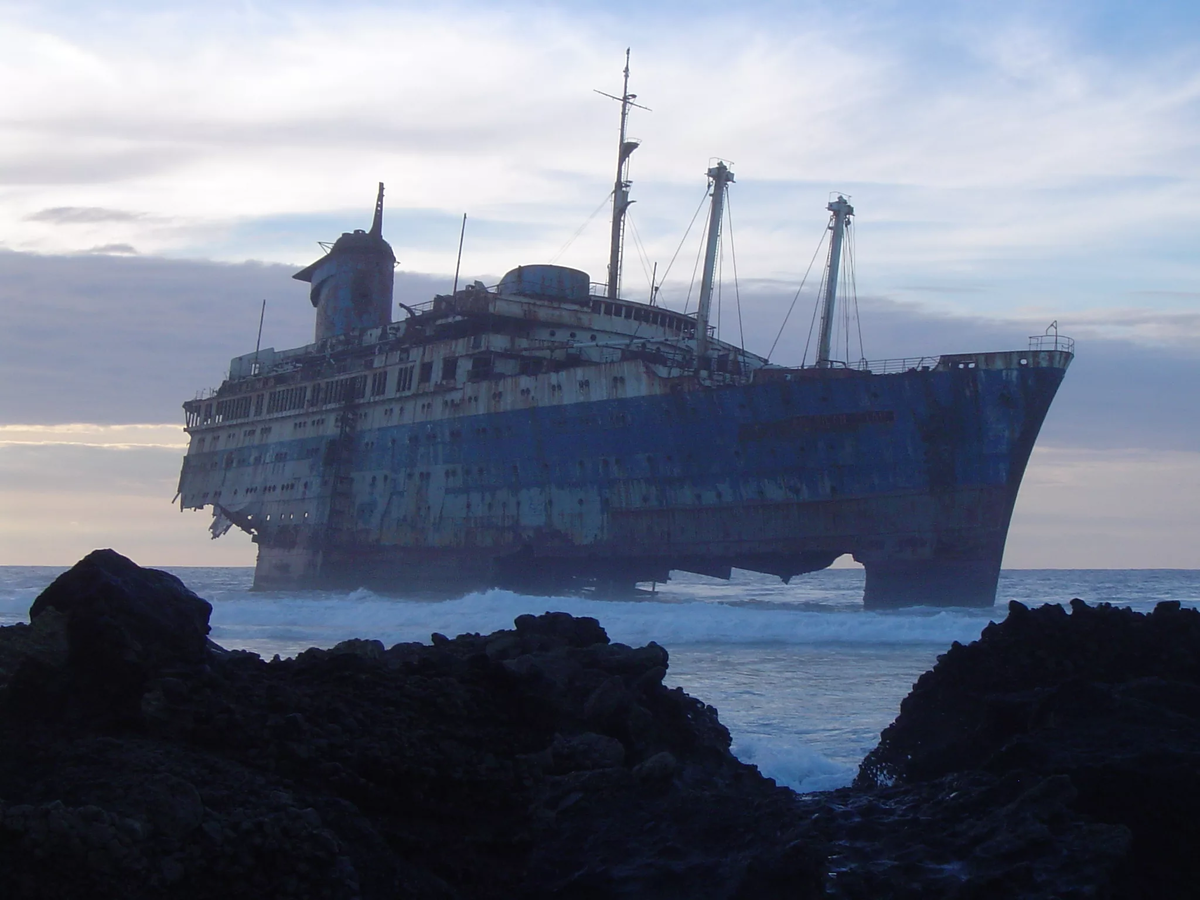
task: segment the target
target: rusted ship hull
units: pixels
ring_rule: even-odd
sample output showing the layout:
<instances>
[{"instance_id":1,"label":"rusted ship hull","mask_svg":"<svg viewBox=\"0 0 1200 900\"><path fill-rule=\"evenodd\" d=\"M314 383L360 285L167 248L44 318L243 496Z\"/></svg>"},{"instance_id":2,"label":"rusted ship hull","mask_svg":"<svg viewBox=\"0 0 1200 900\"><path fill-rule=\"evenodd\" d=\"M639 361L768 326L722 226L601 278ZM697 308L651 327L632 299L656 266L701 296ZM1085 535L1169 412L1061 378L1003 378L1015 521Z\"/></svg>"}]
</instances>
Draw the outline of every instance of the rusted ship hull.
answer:
<instances>
[{"instance_id":1,"label":"rusted ship hull","mask_svg":"<svg viewBox=\"0 0 1200 900\"><path fill-rule=\"evenodd\" d=\"M214 510L214 537L235 526L251 534L258 547L257 588L369 587L392 592L449 595L495 586L541 592L587 589L622 592L681 570L726 577L736 567L788 578L826 567L847 553L866 566L866 606L992 604L1016 493L1042 422L1072 357L1073 342L1050 329L1022 351L951 355L850 365L831 356L839 273L853 208L842 194L832 201L816 360L811 367L786 368L722 339L711 320L724 198L734 174L720 161L708 170L710 211L697 309L689 313L620 295L620 223L628 203L624 175L616 180L608 283L595 285L585 271L553 265L517 266L490 287L478 281L391 318L394 253L383 236L383 184L369 231L345 232L318 261L296 273L317 312L314 343L277 353L271 348L234 358L220 388L184 404L190 443L179 482L181 508ZM621 167L634 145L622 140Z\"/></svg>"},{"instance_id":2,"label":"rusted ship hull","mask_svg":"<svg viewBox=\"0 0 1200 900\"><path fill-rule=\"evenodd\" d=\"M274 441L260 456L237 450L190 454L182 483L207 488L230 519L253 533L260 549L254 584L259 588L356 587L449 594L495 586L551 592L589 584L620 589L642 581L665 581L673 569L727 577L731 566L789 577L825 567L846 553L866 566L865 604L875 607L902 605L992 605L1014 500L1036 437L1072 354L1056 350L941 357L935 364L883 375L844 369L763 370L748 385L704 386L691 374L667 379L637 361L576 369L557 379L518 377L441 391L416 404L364 399L332 409L303 411L309 422L340 420L336 434L305 434L292 415L289 440Z\"/></svg>"}]
</instances>

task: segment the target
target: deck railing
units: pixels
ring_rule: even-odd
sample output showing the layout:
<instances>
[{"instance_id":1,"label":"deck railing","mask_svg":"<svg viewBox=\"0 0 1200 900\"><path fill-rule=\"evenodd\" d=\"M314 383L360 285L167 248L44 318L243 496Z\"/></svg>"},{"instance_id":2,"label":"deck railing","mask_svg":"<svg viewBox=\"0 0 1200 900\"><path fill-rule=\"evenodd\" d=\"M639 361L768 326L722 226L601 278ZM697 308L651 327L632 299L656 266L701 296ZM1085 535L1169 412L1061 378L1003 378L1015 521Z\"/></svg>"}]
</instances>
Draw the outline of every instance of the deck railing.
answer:
<instances>
[{"instance_id":1,"label":"deck railing","mask_svg":"<svg viewBox=\"0 0 1200 900\"><path fill-rule=\"evenodd\" d=\"M1028 350L1033 351L1063 351L1074 354L1074 339L1055 333L1030 336Z\"/></svg>"},{"instance_id":2,"label":"deck railing","mask_svg":"<svg viewBox=\"0 0 1200 900\"><path fill-rule=\"evenodd\" d=\"M861 360L852 367L860 371L866 371L876 374L892 374L914 370L932 370L938 365L940 357L934 356L922 356L924 357L875 360Z\"/></svg>"}]
</instances>

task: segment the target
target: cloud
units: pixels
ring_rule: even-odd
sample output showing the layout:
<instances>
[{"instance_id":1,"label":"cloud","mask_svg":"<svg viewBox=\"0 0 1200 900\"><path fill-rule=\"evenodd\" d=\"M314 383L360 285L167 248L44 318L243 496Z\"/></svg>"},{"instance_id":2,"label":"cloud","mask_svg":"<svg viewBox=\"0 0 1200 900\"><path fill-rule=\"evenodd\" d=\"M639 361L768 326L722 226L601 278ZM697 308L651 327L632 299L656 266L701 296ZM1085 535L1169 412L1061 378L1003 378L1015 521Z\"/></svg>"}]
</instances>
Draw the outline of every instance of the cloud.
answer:
<instances>
[{"instance_id":1,"label":"cloud","mask_svg":"<svg viewBox=\"0 0 1200 900\"><path fill-rule=\"evenodd\" d=\"M1129 337L1162 345L1200 346L1200 311L1182 312L1140 308L1118 308L1087 311L1075 311L1070 316L1072 327L1077 333L1099 336Z\"/></svg>"},{"instance_id":2,"label":"cloud","mask_svg":"<svg viewBox=\"0 0 1200 900\"><path fill-rule=\"evenodd\" d=\"M1196 312L1200 277L1200 55L1195 53L1196 13L1184 5L1150 4L1133 17L1112 4L823 3L750 0L733 10L706 3L507 5L344 4L335 16L310 0L167 5L11 4L0 9L0 79L21 87L0 96L0 225L8 251L0 251L0 414L11 423L180 421L180 401L220 382L228 358L252 349L261 299L268 298L265 346L297 347L312 335L312 309L290 274L320 253L314 243L367 223L376 180L388 183L387 230L401 259L396 299L419 303L447 286L452 270L462 212L469 213L463 277L490 282L514 265L552 259L610 191L616 108L591 90L617 91L625 42L635 32L632 87L654 112L635 111L629 127L644 143L633 157L634 206L626 248L625 293L643 297L654 261L662 273L700 199L709 156L731 158L738 179L731 196L739 286L728 254L718 304L722 335L762 352L773 342L822 229L830 189L853 194L863 342L837 340L852 359L1019 347L1054 318L1080 350L1044 429L1041 448L1106 454L1183 452L1200 445L1200 318ZM91 453L113 465L168 448L135 450L141 437L29 433L2 452ZM606 216L599 213L557 260L602 280L607 252ZM780 339L777 362L800 362L813 306L810 282ZM661 296L679 309L686 302L698 237L693 231ZM1134 477L1136 462L1087 470L1097 479Z\"/></svg>"},{"instance_id":3,"label":"cloud","mask_svg":"<svg viewBox=\"0 0 1200 900\"><path fill-rule=\"evenodd\" d=\"M222 381L230 358L253 350L261 300L268 299L263 344L281 349L304 345L312 340L313 312L304 287L291 278L295 268L272 264L228 264L147 257L46 256L0 251L0 409L10 424L180 422L182 402ZM1061 331L1079 339L1078 353L1042 432L1044 445L1087 448L1191 449L1200 445L1200 339L1190 318L1167 313L1119 314L1061 319ZM935 307L863 296L858 301L866 357L873 359L1026 347L1026 335L1043 333L1049 321L1038 317L1001 319L949 314ZM773 283L754 283L740 293L745 345L750 351L765 352L775 339L795 291ZM802 360L815 297L807 291L800 298L775 352L775 362L797 365ZM398 271L396 299L412 306L448 289L448 277ZM725 340L740 341L736 298L727 286L715 300L714 314ZM665 292L663 304L681 310L685 294ZM852 323L849 360L859 359L858 327ZM833 345L845 351L845 332L838 328Z\"/></svg>"},{"instance_id":4,"label":"cloud","mask_svg":"<svg viewBox=\"0 0 1200 900\"><path fill-rule=\"evenodd\" d=\"M0 565L69 565L96 548L109 546L151 565L254 565L254 546L244 534L231 534L219 541L210 541L206 530L210 519L206 513L183 513L171 502L179 476L180 450L142 447L119 452L83 445L4 446L0 441L0 505L5 511L0 520Z\"/></svg>"},{"instance_id":5,"label":"cloud","mask_svg":"<svg viewBox=\"0 0 1200 900\"><path fill-rule=\"evenodd\" d=\"M666 3L614 13L598 4L423 7L347 3L333 19L317 4L267 4L146 11L120 19L85 4L75 18L30 7L4 10L10 45L0 67L26 88L0 98L0 164L13 188L0 203L0 222L16 249L63 253L123 242L151 254L299 262L303 242L242 226L260 220L347 209L383 178L392 206L513 224L504 242L474 244L473 266L491 272L551 257L609 190L615 108L591 89L617 90L624 39L632 22L643 37L633 57L634 88L655 112L636 111L630 128L646 142L634 157L635 219L651 260L667 261L696 200L709 156L734 159L743 274L764 277L786 274L808 255L808 232L822 225L824 196L834 186L851 189L860 203L864 272L881 295L915 283L939 292L948 307L997 315L1021 301L1075 308L1120 304L1128 289L1183 291L1200 275L1191 247L1200 235L1200 177L1193 153L1200 120L1200 65L1182 33L1160 17L1138 22L1139 39L1106 43L1107 13L1082 5L874 4L851 12L821 3L750 3L738 11ZM139 209L146 217L62 230L35 216L59 208ZM562 262L599 273L606 255L603 223L585 234ZM453 242L449 250L415 249L405 263L419 271L444 270Z\"/></svg>"},{"instance_id":6,"label":"cloud","mask_svg":"<svg viewBox=\"0 0 1200 900\"><path fill-rule=\"evenodd\" d=\"M1016 504L1005 553L1004 566L1012 568L1200 568L1200 548L1194 539L1200 505L1200 453L1193 451L1167 451L1149 450L1102 451L1040 446L1035 449Z\"/></svg>"},{"instance_id":7,"label":"cloud","mask_svg":"<svg viewBox=\"0 0 1200 900\"><path fill-rule=\"evenodd\" d=\"M6 422L48 425L75 422L113 423L182 421L181 404L202 389L219 385L232 357L254 350L262 299L268 299L262 346L295 347L312 341L314 316L305 285L293 280L294 266L248 263L236 265L145 257L99 256L46 256L0 251L0 416ZM449 288L449 279L398 272L396 299L413 305Z\"/></svg>"},{"instance_id":8,"label":"cloud","mask_svg":"<svg viewBox=\"0 0 1200 900\"><path fill-rule=\"evenodd\" d=\"M115 425L88 423L68 423L49 425L14 424L0 424L0 447L37 446L78 446L122 450L154 448L173 450L187 449L188 439L181 424L153 424L139 423Z\"/></svg>"},{"instance_id":9,"label":"cloud","mask_svg":"<svg viewBox=\"0 0 1200 900\"><path fill-rule=\"evenodd\" d=\"M1193 299L1200 299L1200 291L1181 291L1159 290L1139 290L1129 292L1132 296L1155 297L1163 297Z\"/></svg>"},{"instance_id":10,"label":"cloud","mask_svg":"<svg viewBox=\"0 0 1200 900\"><path fill-rule=\"evenodd\" d=\"M128 423L117 425L106 425L91 423L63 423L48 425L30 425L11 423L13 424L0 424L0 435L24 434L59 435L126 434L142 434L168 429L173 433L182 431L182 426L153 423Z\"/></svg>"},{"instance_id":11,"label":"cloud","mask_svg":"<svg viewBox=\"0 0 1200 900\"><path fill-rule=\"evenodd\" d=\"M138 251L131 245L124 243L113 243L109 244L95 246L86 251L88 254L99 255L137 255Z\"/></svg>"},{"instance_id":12,"label":"cloud","mask_svg":"<svg viewBox=\"0 0 1200 900\"><path fill-rule=\"evenodd\" d=\"M143 217L142 214L121 210L98 207L56 207L41 210L26 217L29 221L48 222L58 224L92 224L102 222L121 222L134 221Z\"/></svg>"}]
</instances>

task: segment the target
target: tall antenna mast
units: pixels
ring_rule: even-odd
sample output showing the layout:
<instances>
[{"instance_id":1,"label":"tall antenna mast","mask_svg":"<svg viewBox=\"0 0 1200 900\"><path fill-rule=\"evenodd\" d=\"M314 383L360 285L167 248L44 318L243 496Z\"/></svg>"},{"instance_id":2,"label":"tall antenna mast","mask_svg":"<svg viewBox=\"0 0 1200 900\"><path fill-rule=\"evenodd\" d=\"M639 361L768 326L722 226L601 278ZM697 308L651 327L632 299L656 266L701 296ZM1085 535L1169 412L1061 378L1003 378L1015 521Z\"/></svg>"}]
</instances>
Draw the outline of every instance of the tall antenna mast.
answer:
<instances>
[{"instance_id":1,"label":"tall antenna mast","mask_svg":"<svg viewBox=\"0 0 1200 900\"><path fill-rule=\"evenodd\" d=\"M623 242L623 229L626 212L631 203L629 199L628 161L634 150L639 146L640 141L627 139L627 123L629 108L636 107L650 111L647 107L634 103L637 95L628 92L630 51L627 47L624 73L623 94L619 97L598 90L594 92L621 102L619 146L617 171L613 194L612 216L607 293L608 298L616 299L619 293Z\"/></svg>"},{"instance_id":2,"label":"tall antenna mast","mask_svg":"<svg viewBox=\"0 0 1200 900\"><path fill-rule=\"evenodd\" d=\"M826 274L825 293L823 298L818 349L816 365L824 369L831 365L830 351L832 334L834 309L838 284L841 255L845 231L849 218L854 215L854 210L845 197L839 194L836 201L829 202L827 209L832 213L829 228L832 233Z\"/></svg>"},{"instance_id":3,"label":"tall antenna mast","mask_svg":"<svg viewBox=\"0 0 1200 900\"><path fill-rule=\"evenodd\" d=\"M384 191L384 183L380 182L378 185L378 191L372 226L369 233L375 237L382 238L382 232L383 207Z\"/></svg>"},{"instance_id":4,"label":"tall antenna mast","mask_svg":"<svg viewBox=\"0 0 1200 900\"><path fill-rule=\"evenodd\" d=\"M456 294L460 271L462 253L463 249L463 243L465 236L465 228L468 214L464 213L460 233L460 240L458 248L458 253L456 261L456 266L452 290L452 294Z\"/></svg>"},{"instance_id":5,"label":"tall antenna mast","mask_svg":"<svg viewBox=\"0 0 1200 900\"><path fill-rule=\"evenodd\" d=\"M712 195L704 267L700 292L696 328L696 366L700 368L708 352L708 328L714 279L716 259L727 184L734 181L733 173L722 160L706 172L712 183Z\"/></svg>"},{"instance_id":6,"label":"tall antenna mast","mask_svg":"<svg viewBox=\"0 0 1200 900\"><path fill-rule=\"evenodd\" d=\"M252 371L256 377L259 373L259 356L261 344L261 339L265 314L266 299L263 298L260 313L260 321L258 329L258 333Z\"/></svg>"}]
</instances>

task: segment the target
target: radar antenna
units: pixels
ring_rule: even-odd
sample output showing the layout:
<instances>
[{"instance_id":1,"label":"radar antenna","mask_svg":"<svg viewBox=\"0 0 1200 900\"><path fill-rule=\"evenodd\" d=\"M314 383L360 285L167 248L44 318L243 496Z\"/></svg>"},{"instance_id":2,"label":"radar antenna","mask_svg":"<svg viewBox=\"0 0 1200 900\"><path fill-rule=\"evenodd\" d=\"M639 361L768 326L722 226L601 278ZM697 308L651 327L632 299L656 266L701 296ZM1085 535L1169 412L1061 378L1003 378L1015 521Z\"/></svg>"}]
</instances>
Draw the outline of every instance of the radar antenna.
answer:
<instances>
[{"instance_id":1,"label":"radar antenna","mask_svg":"<svg viewBox=\"0 0 1200 900\"><path fill-rule=\"evenodd\" d=\"M630 106L650 111L648 107L633 102L637 96L628 91L630 70L629 65L630 51L627 47L624 73L623 94L619 97L598 90L594 92L621 102L619 146L617 172L613 193L612 219L608 273L607 297L615 300L619 294L623 240L623 231L626 212L631 204L629 197L630 182L628 178L628 161L634 150L640 145L640 141L627 139L627 120Z\"/></svg>"}]
</instances>

